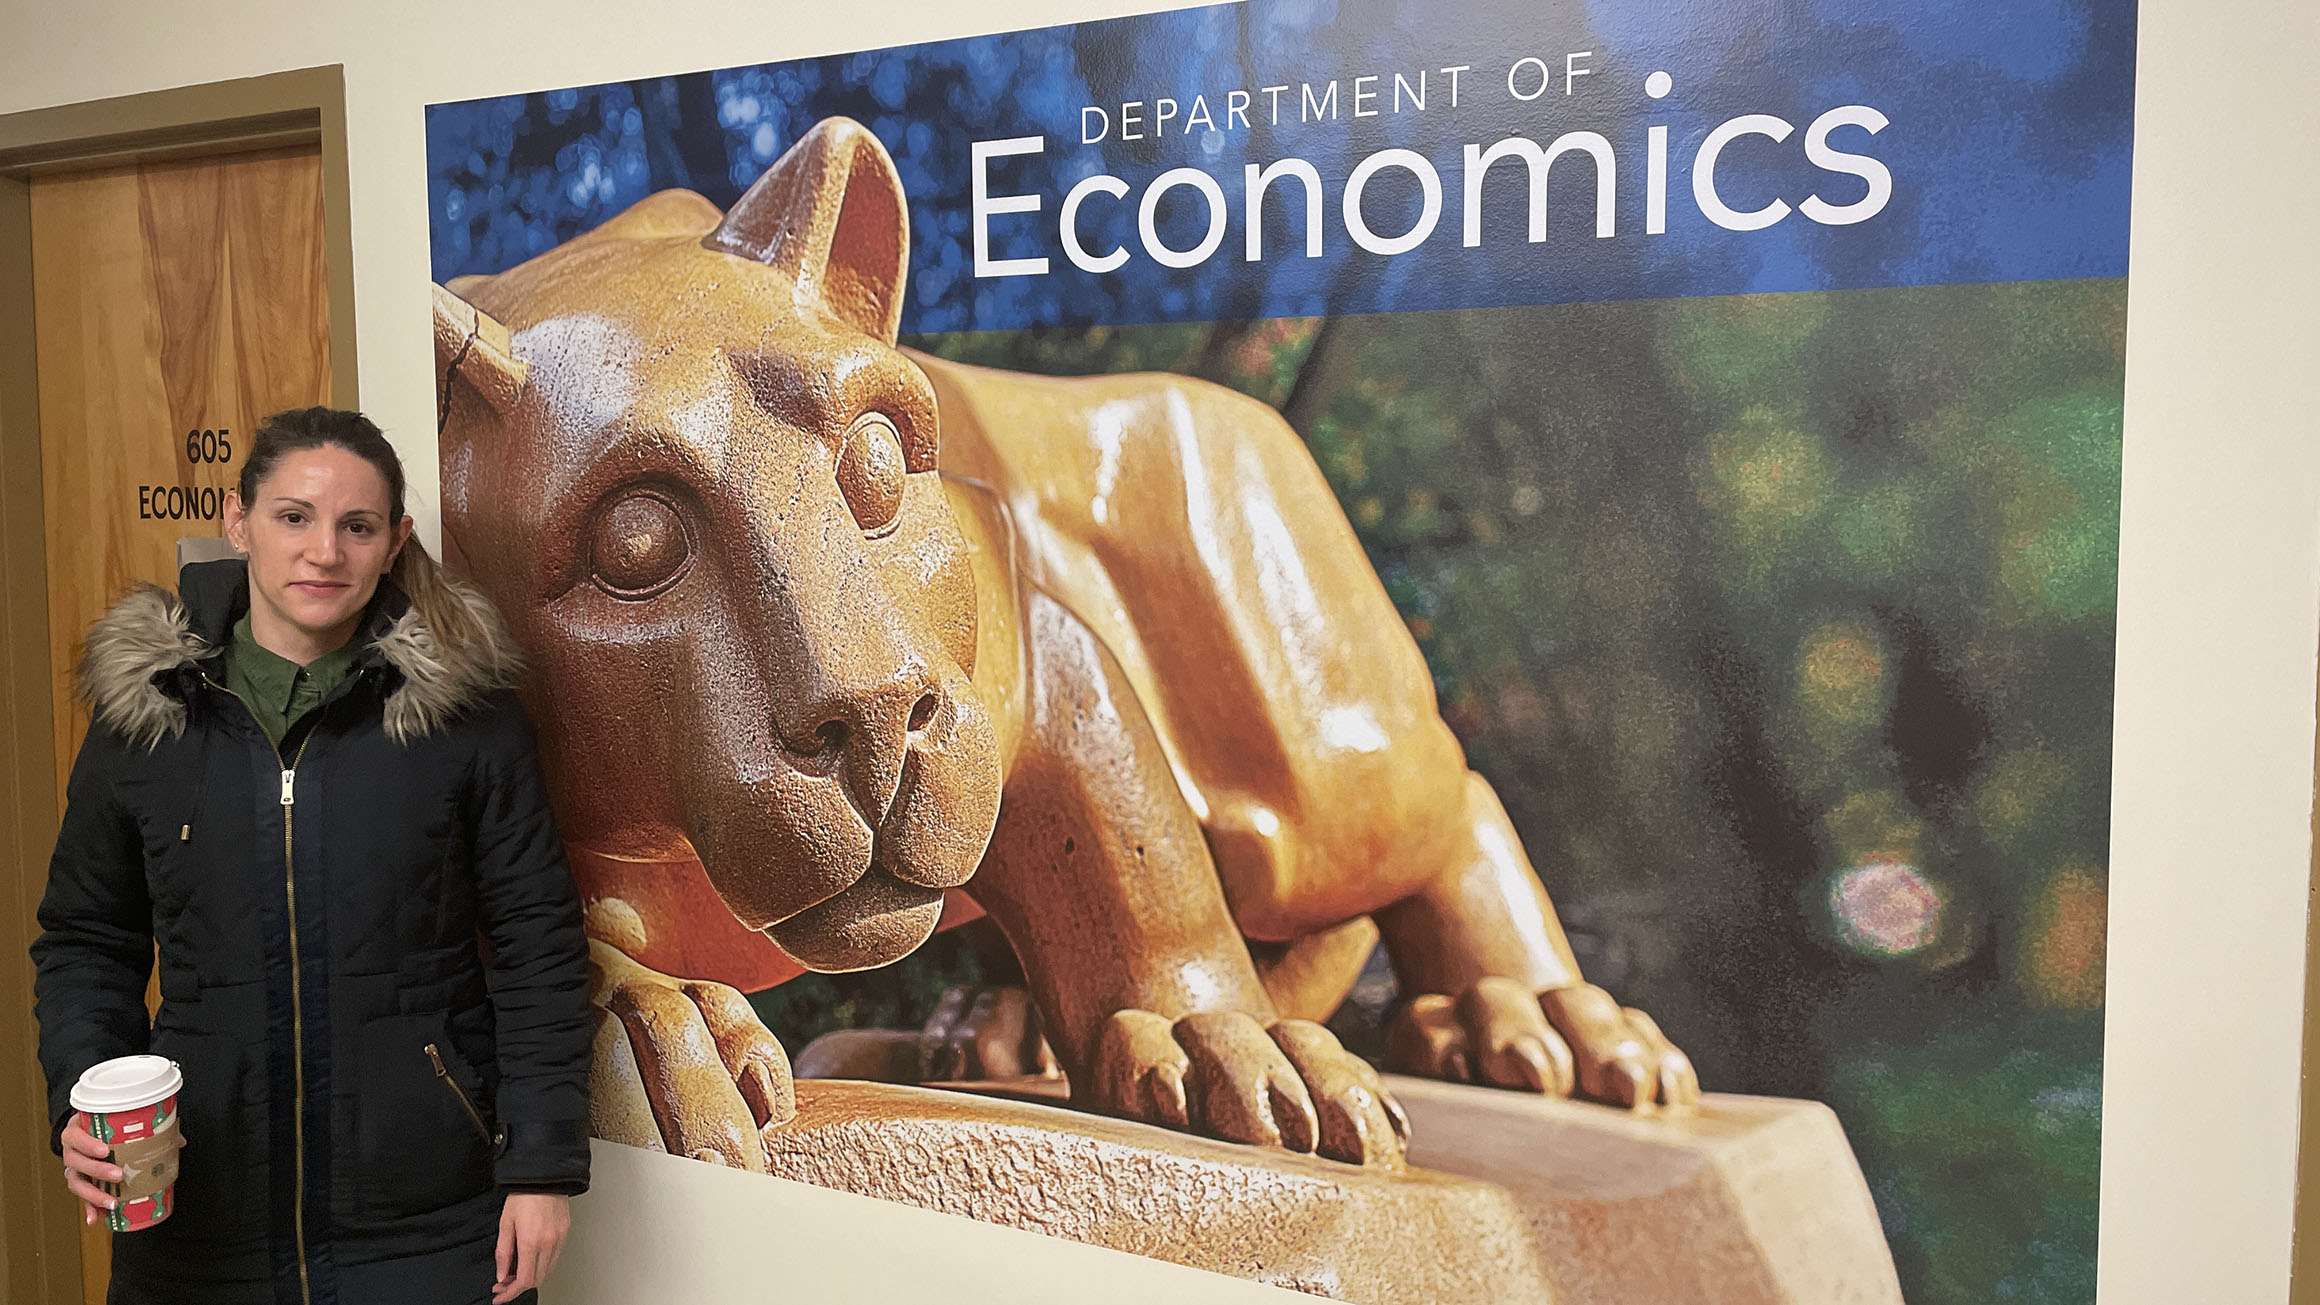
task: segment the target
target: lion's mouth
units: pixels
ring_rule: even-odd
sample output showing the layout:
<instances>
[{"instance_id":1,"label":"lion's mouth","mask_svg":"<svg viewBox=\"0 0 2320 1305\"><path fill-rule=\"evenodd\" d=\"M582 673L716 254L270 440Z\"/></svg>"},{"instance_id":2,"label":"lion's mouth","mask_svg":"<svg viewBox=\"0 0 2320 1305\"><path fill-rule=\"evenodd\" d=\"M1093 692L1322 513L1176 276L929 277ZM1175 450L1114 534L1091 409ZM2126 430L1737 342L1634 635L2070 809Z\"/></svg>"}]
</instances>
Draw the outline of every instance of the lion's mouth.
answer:
<instances>
[{"instance_id":1,"label":"lion's mouth","mask_svg":"<svg viewBox=\"0 0 2320 1305\"><path fill-rule=\"evenodd\" d=\"M944 890L906 882L875 862L854 883L838 893L786 919L765 927L765 932L782 950L813 970L829 973L859 970L887 964L908 954L931 936L943 910Z\"/></svg>"}]
</instances>

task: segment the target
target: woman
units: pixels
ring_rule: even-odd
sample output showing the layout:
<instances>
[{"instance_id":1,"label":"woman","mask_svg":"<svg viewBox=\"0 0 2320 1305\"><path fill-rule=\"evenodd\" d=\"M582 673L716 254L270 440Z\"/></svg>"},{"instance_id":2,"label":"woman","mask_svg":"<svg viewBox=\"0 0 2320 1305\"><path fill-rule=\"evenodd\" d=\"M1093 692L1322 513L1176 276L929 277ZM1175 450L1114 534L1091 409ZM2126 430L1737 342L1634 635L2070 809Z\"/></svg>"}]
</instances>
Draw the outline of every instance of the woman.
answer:
<instances>
[{"instance_id":1,"label":"woman","mask_svg":"<svg viewBox=\"0 0 2320 1305\"><path fill-rule=\"evenodd\" d=\"M126 598L90 632L79 681L96 717L74 768L33 949L40 1048L67 1185L95 1220L113 1200L91 1184L119 1177L68 1096L84 1069L112 1057L151 1050L182 1065L180 1170L173 1215L152 1229L115 1236L111 1302L514 1302L546 1277L568 1230L568 1198L587 1187L586 1090L590 1035L580 911L545 799L527 720L508 686L516 659L497 617L477 592L446 577L411 536L400 462L377 428L360 414L316 408L277 414L260 428L226 509L227 534L243 559L186 566L177 596L146 586ZM158 944L161 1006L149 1029L143 996Z\"/></svg>"}]
</instances>

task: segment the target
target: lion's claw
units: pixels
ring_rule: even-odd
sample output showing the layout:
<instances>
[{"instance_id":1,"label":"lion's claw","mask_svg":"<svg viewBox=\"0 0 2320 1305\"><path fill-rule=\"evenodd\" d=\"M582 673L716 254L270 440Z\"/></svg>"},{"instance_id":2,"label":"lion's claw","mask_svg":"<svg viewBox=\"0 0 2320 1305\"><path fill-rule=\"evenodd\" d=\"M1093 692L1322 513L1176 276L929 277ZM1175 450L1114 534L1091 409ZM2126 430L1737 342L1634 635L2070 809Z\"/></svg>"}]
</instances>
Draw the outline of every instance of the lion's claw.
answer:
<instances>
[{"instance_id":1,"label":"lion's claw","mask_svg":"<svg viewBox=\"0 0 2320 1305\"><path fill-rule=\"evenodd\" d=\"M1116 1011L1100 1034L1083 1100L1110 1113L1232 1141L1321 1155L1353 1164L1400 1165L1409 1133L1407 1119L1369 1066L1343 1049L1324 1027L1304 1021L1278 1021L1269 1028L1240 1012L1202 1012L1171 1021L1149 1010Z\"/></svg>"},{"instance_id":2,"label":"lion's claw","mask_svg":"<svg viewBox=\"0 0 2320 1305\"><path fill-rule=\"evenodd\" d=\"M1582 983L1534 995L1512 979L1487 976L1456 997L1423 993L1406 1004L1388 1031L1388 1064L1400 1072L1585 1099L1632 1109L1696 1105L1701 1090L1691 1063L1642 1011L1621 1007L1602 989Z\"/></svg>"},{"instance_id":3,"label":"lion's claw","mask_svg":"<svg viewBox=\"0 0 2320 1305\"><path fill-rule=\"evenodd\" d=\"M1177 1129L1187 1128L1189 1119L1185 1082L1191 1062L1175 1041L1171 1022L1154 1012L1130 1009L1113 1013L1099 1037L1085 1095L1098 1107L1119 1115Z\"/></svg>"},{"instance_id":4,"label":"lion's claw","mask_svg":"<svg viewBox=\"0 0 2320 1305\"><path fill-rule=\"evenodd\" d=\"M1680 1107L1697 1105L1700 1092L1697 1076L1688 1058L1668 1041L1651 1018L1639 1010L1621 1007L1606 991L1593 985L1579 984L1542 993L1538 999L1541 1009L1569 1041L1576 1055L1579 1093L1590 1099L1638 1110L1659 1103Z\"/></svg>"},{"instance_id":5,"label":"lion's claw","mask_svg":"<svg viewBox=\"0 0 2320 1305\"><path fill-rule=\"evenodd\" d=\"M1313 1151L1317 1132L1312 1100L1297 1072L1255 1019L1235 1011L1190 1014L1176 1021L1172 1033L1191 1061L1186 1091L1195 1128L1228 1140L1305 1152Z\"/></svg>"},{"instance_id":6,"label":"lion's claw","mask_svg":"<svg viewBox=\"0 0 2320 1305\"><path fill-rule=\"evenodd\" d=\"M1405 1005L1388 1030L1387 1063L1397 1071L1458 1082L1472 1082L1566 1096L1571 1092L1575 1075L1573 1055L1568 1043L1549 1023L1534 996L1512 980L1490 976L1455 998L1441 994L1422 994Z\"/></svg>"},{"instance_id":7,"label":"lion's claw","mask_svg":"<svg viewBox=\"0 0 2320 1305\"><path fill-rule=\"evenodd\" d=\"M605 942L590 940L590 1001L599 1014L591 1088L593 1129L600 1135L757 1172L767 1169L763 1131L786 1124L796 1111L787 1055L739 992L724 984L677 979L646 968Z\"/></svg>"},{"instance_id":8,"label":"lion's claw","mask_svg":"<svg viewBox=\"0 0 2320 1305\"><path fill-rule=\"evenodd\" d=\"M1482 1081L1520 1087L1555 1095L1569 1095L1575 1080L1574 1058L1568 1043L1549 1025L1535 996L1520 984L1505 978L1485 977L1457 999L1456 1012L1460 1025L1470 1031L1470 1045L1477 1074Z\"/></svg>"},{"instance_id":9,"label":"lion's claw","mask_svg":"<svg viewBox=\"0 0 2320 1305\"><path fill-rule=\"evenodd\" d=\"M1646 1060L1656 1059L1658 1074L1657 1088L1661 1103L1675 1107L1693 1107L1699 1104L1702 1091L1695 1068L1685 1053L1675 1047L1648 1013L1633 1007L1623 1007L1622 1012L1630 1024L1657 1055Z\"/></svg>"},{"instance_id":10,"label":"lion's claw","mask_svg":"<svg viewBox=\"0 0 2320 1305\"><path fill-rule=\"evenodd\" d=\"M1283 1020L1271 1027L1270 1035L1304 1080L1319 1119L1318 1152L1328 1158L1363 1164L1366 1157L1397 1158L1406 1151L1411 1129L1406 1113L1366 1061L1343 1050L1336 1038L1321 1025L1309 1021Z\"/></svg>"}]
</instances>

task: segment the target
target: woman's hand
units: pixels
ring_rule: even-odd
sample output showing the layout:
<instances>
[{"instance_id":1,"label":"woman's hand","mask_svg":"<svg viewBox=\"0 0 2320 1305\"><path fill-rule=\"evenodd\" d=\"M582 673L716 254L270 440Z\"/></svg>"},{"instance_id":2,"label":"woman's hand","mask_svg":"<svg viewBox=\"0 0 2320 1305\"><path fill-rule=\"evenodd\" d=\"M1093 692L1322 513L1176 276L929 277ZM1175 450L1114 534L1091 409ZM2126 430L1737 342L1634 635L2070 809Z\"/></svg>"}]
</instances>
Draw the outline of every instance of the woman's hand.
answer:
<instances>
[{"instance_id":1,"label":"woman's hand","mask_svg":"<svg viewBox=\"0 0 2320 1305\"><path fill-rule=\"evenodd\" d=\"M88 1118L85 1112L75 1112L60 1133L66 1185L73 1195L84 1203L84 1223L95 1224L118 1205L118 1198L97 1187L97 1182L119 1182L123 1176L122 1168L110 1162L111 1149L108 1144L95 1138L88 1130Z\"/></svg>"},{"instance_id":2,"label":"woman's hand","mask_svg":"<svg viewBox=\"0 0 2320 1305\"><path fill-rule=\"evenodd\" d=\"M497 1278L492 1299L495 1305L503 1305L539 1285L549 1276L570 1228L569 1197L547 1193L514 1192L505 1197L496 1254Z\"/></svg>"}]
</instances>

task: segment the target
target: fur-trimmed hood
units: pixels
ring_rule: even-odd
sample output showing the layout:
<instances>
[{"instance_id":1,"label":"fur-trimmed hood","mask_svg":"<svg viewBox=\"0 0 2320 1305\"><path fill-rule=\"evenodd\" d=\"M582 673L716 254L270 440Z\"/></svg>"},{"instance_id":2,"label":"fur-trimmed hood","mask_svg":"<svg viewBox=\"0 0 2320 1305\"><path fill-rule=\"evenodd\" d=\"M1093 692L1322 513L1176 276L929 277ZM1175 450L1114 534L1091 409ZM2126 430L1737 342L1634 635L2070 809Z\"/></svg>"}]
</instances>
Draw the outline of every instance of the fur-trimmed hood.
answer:
<instances>
[{"instance_id":1,"label":"fur-trimmed hood","mask_svg":"<svg viewBox=\"0 0 2320 1305\"><path fill-rule=\"evenodd\" d=\"M138 585L91 628L76 673L76 687L100 720L137 746L150 748L185 731L189 712L181 690L173 693L173 672L191 673L221 650L248 604L246 562L231 560L190 565L180 573L180 595L150 584ZM427 736L478 705L487 694L513 684L522 660L496 609L476 587L445 576L450 592L467 607L484 634L462 646L445 646L393 582L383 580L357 636L359 665L371 661L391 668L396 682L384 701L384 730L399 745Z\"/></svg>"}]
</instances>

